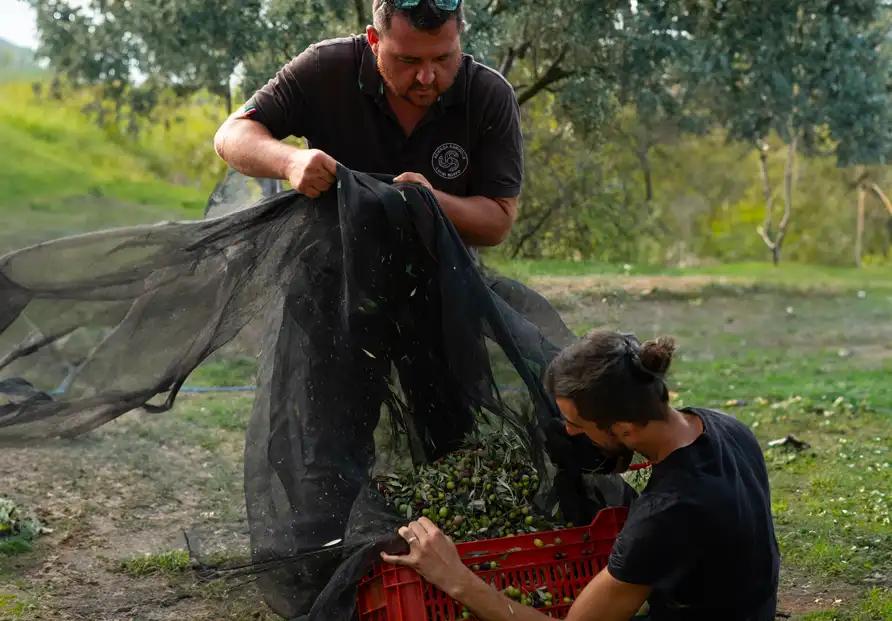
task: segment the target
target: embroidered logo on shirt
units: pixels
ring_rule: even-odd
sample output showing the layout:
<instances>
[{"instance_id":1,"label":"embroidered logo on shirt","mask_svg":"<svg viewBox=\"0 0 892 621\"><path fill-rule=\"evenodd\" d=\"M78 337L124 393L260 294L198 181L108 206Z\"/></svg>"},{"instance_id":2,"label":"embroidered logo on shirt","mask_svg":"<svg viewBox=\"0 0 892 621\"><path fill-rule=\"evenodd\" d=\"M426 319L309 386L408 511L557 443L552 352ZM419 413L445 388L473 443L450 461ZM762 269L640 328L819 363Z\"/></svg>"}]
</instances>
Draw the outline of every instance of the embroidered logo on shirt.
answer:
<instances>
[{"instance_id":1,"label":"embroidered logo on shirt","mask_svg":"<svg viewBox=\"0 0 892 621\"><path fill-rule=\"evenodd\" d=\"M454 179L462 175L468 167L469 161L469 157L463 148L459 145L455 143L443 143L433 152L431 164L434 171L440 176L445 179Z\"/></svg>"}]
</instances>

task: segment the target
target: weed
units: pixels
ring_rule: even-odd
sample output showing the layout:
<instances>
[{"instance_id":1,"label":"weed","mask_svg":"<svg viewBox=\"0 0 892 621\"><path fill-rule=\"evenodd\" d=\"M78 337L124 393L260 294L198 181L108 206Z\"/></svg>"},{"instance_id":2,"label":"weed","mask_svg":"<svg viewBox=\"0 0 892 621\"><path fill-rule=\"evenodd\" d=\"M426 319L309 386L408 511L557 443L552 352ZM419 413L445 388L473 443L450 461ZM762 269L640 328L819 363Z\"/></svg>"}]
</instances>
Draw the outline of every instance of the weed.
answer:
<instances>
[{"instance_id":1,"label":"weed","mask_svg":"<svg viewBox=\"0 0 892 621\"><path fill-rule=\"evenodd\" d=\"M181 572L189 567L190 561L188 551L179 549L157 554L146 554L142 556L124 560L121 565L124 571L132 575L143 576L158 573L174 573Z\"/></svg>"}]
</instances>

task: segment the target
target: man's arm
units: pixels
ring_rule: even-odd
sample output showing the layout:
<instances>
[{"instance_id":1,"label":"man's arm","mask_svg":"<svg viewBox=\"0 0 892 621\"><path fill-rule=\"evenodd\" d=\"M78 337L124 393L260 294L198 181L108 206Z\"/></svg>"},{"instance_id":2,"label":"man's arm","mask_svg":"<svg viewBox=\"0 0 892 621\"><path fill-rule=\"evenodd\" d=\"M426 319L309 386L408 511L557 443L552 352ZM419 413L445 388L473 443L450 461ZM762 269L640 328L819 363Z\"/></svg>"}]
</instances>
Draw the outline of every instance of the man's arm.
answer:
<instances>
[{"instance_id":1,"label":"man's arm","mask_svg":"<svg viewBox=\"0 0 892 621\"><path fill-rule=\"evenodd\" d=\"M503 198L490 198L482 196L459 197L434 189L428 180L420 173L404 173L394 178L394 183L417 183L430 189L437 199L445 214L453 224L457 232L468 245L483 247L495 246L504 241L510 231L516 217L517 207L517 197Z\"/></svg>"},{"instance_id":2,"label":"man's arm","mask_svg":"<svg viewBox=\"0 0 892 621\"><path fill-rule=\"evenodd\" d=\"M567 621L627 621L639 611L650 594L651 587L620 582L611 576L605 568L585 587L568 612ZM466 576L447 594L467 607L480 621L544 621L551 618L536 609L521 605L511 600L477 577L468 570Z\"/></svg>"},{"instance_id":3,"label":"man's arm","mask_svg":"<svg viewBox=\"0 0 892 621\"><path fill-rule=\"evenodd\" d=\"M488 247L500 245L509 234L516 218L517 210L517 197L505 198L489 198L482 196L460 197L434 190L434 194L447 216L451 220L457 231L467 244L480 247Z\"/></svg>"},{"instance_id":4,"label":"man's arm","mask_svg":"<svg viewBox=\"0 0 892 621\"><path fill-rule=\"evenodd\" d=\"M399 529L399 534L409 542L410 554L403 556L381 555L385 561L414 568L427 580L467 607L480 621L546 621L549 617L535 609L514 602L480 579L463 564L453 542L427 518L423 518ZM567 621L626 621L638 611L649 596L651 587L617 581L605 568L587 585L570 609Z\"/></svg>"},{"instance_id":5,"label":"man's arm","mask_svg":"<svg viewBox=\"0 0 892 621\"><path fill-rule=\"evenodd\" d=\"M307 94L317 89L319 81L318 54L315 48L311 46L281 69L276 76L254 94L242 108L228 118L215 133L214 144L216 153L234 169L248 176L287 180L295 190L314 199L329 188L336 177L337 163L329 156L319 150L298 148L281 142L287 136L312 137L312 118L316 118L316 112Z\"/></svg>"},{"instance_id":6,"label":"man's arm","mask_svg":"<svg viewBox=\"0 0 892 621\"><path fill-rule=\"evenodd\" d=\"M228 118L217 131L214 138L214 146L216 153L234 169L245 175L259 178L288 179L291 162L299 148L281 142L273 136L266 126L249 118L245 118L241 109Z\"/></svg>"}]
</instances>

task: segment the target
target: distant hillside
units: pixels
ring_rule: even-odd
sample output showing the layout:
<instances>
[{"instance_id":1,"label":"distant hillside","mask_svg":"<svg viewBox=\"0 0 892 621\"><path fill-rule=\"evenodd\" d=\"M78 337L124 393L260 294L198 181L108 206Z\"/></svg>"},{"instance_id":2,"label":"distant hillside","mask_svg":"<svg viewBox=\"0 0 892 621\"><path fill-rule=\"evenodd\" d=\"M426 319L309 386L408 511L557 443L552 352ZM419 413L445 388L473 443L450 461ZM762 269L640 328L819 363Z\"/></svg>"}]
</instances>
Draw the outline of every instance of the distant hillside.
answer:
<instances>
[{"instance_id":1,"label":"distant hillside","mask_svg":"<svg viewBox=\"0 0 892 621\"><path fill-rule=\"evenodd\" d=\"M28 79L41 75L43 71L38 64L32 50L18 46L0 38L0 82L9 82L17 80Z\"/></svg>"},{"instance_id":2,"label":"distant hillside","mask_svg":"<svg viewBox=\"0 0 892 621\"><path fill-rule=\"evenodd\" d=\"M3 161L0 172L0 255L11 249L58 236L104 228L171 219L201 219L206 199L213 186L205 182L201 188L169 183L164 166L169 161L177 162L178 153L186 150L185 157L200 157L185 145L187 134L176 145L136 144L104 132L80 115L77 102L34 102L29 82L0 86L0 151ZM199 143L213 156L212 141L214 123L206 120L200 135L210 135Z\"/></svg>"}]
</instances>

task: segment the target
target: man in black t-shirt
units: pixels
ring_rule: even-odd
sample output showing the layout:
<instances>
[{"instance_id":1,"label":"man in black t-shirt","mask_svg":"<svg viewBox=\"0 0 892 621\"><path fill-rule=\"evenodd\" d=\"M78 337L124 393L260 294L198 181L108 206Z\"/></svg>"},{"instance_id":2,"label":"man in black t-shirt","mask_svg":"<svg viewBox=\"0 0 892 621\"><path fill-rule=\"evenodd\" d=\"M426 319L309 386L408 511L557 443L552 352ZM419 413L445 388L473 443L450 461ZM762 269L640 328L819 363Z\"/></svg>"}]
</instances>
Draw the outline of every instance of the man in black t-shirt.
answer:
<instances>
[{"instance_id":1,"label":"man in black t-shirt","mask_svg":"<svg viewBox=\"0 0 892 621\"><path fill-rule=\"evenodd\" d=\"M566 617L570 621L626 621L648 603L651 621L773 621L776 614L779 554L771 513L769 483L761 447L748 427L728 415L706 409L670 407L665 379L675 347L672 339L662 338L639 345L633 337L607 331L596 331L560 352L548 369L546 383L564 415L568 434L582 434L626 465L636 451L650 460L653 469L649 483L631 508L628 518L614 545L606 568L580 593ZM411 549L407 556L383 555L384 560L416 568L425 578L465 605L481 621L531 621L548 619L541 612L515 604L471 573L462 563L453 544L429 521L424 518L399 530Z\"/></svg>"},{"instance_id":2,"label":"man in black t-shirt","mask_svg":"<svg viewBox=\"0 0 892 621\"><path fill-rule=\"evenodd\" d=\"M359 172L396 176L396 181L423 184L433 191L447 216L468 246L496 246L506 238L514 222L523 176L523 151L519 107L512 86L498 73L463 53L460 38L464 24L462 0L373 0L374 26L369 26L365 34L327 40L313 44L286 65L221 126L215 137L215 150L233 169L252 177L288 180L294 189L313 198L328 190L334 181L337 163ZM309 149L300 149L280 141L290 136L306 138Z\"/></svg>"}]
</instances>

